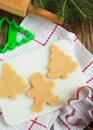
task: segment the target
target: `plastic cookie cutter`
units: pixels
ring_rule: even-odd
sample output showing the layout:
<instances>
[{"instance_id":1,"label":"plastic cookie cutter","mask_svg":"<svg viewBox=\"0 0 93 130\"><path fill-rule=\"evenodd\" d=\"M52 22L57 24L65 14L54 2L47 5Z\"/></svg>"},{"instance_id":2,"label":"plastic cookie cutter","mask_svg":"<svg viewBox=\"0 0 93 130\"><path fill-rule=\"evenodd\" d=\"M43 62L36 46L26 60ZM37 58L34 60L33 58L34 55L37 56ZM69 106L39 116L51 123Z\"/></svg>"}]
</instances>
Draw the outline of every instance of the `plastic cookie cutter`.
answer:
<instances>
[{"instance_id":1,"label":"plastic cookie cutter","mask_svg":"<svg viewBox=\"0 0 93 130\"><path fill-rule=\"evenodd\" d=\"M8 32L7 41L3 48L0 48L0 53L4 53L8 50L14 50L16 46L19 46L25 43L29 42L29 41L34 39L34 34L30 32L29 31L24 29L23 27L19 26L16 22L12 21L9 21L9 19L5 17L1 19L0 22L0 33L2 30L3 24L6 23L8 24ZM17 36L18 32L19 32L25 35L26 37L23 38L19 41L17 41Z\"/></svg>"}]
</instances>

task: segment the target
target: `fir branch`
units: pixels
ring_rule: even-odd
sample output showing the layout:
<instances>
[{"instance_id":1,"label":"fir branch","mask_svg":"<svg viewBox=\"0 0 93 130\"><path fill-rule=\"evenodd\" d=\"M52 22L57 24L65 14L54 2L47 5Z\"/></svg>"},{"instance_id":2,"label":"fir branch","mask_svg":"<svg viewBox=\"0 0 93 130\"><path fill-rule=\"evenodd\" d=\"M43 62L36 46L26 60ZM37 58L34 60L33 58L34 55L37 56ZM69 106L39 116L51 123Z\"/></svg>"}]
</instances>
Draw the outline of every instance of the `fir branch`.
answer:
<instances>
[{"instance_id":1,"label":"fir branch","mask_svg":"<svg viewBox=\"0 0 93 130\"><path fill-rule=\"evenodd\" d=\"M46 9L46 0L34 0L34 4L36 7Z\"/></svg>"},{"instance_id":2,"label":"fir branch","mask_svg":"<svg viewBox=\"0 0 93 130\"><path fill-rule=\"evenodd\" d=\"M63 18L67 21L73 22L78 21L87 21L89 19L93 19L93 1L91 0L34 0L37 7L45 9L54 13L58 14L59 17Z\"/></svg>"},{"instance_id":3,"label":"fir branch","mask_svg":"<svg viewBox=\"0 0 93 130\"><path fill-rule=\"evenodd\" d=\"M73 0L70 1L75 5L75 6L78 10L83 16L83 17L87 18L86 14L84 14L84 13L79 7Z\"/></svg>"}]
</instances>

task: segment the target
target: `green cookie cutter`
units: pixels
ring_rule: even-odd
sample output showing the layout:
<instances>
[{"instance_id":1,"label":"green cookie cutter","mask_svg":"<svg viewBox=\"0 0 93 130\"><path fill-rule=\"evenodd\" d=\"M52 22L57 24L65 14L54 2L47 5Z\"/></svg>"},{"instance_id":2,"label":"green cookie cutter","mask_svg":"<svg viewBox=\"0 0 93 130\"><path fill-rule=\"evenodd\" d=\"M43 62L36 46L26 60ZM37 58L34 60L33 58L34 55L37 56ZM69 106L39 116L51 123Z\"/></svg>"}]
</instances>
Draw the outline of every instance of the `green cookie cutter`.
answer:
<instances>
[{"instance_id":1,"label":"green cookie cutter","mask_svg":"<svg viewBox=\"0 0 93 130\"><path fill-rule=\"evenodd\" d=\"M29 31L24 29L23 27L19 26L16 22L12 21L9 21L9 19L5 17L1 19L0 22L0 33L2 31L2 27L4 23L7 23L9 26L8 31L8 35L7 42L3 48L0 48L0 53L4 53L8 50L14 50L16 46L19 46L25 43L29 42L29 41L34 39L34 34L30 32ZM26 37L22 39L18 42L17 39L17 33L20 32L27 36L28 37Z\"/></svg>"}]
</instances>

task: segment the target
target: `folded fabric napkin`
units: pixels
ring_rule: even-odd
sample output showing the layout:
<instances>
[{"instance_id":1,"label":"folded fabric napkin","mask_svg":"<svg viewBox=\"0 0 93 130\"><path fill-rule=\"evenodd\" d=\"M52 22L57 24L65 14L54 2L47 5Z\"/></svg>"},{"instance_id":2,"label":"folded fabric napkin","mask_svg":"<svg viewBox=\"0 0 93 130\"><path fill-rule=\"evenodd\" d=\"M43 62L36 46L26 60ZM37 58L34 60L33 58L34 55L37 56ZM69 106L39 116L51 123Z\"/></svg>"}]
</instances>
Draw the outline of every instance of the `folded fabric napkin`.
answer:
<instances>
[{"instance_id":1,"label":"folded fabric napkin","mask_svg":"<svg viewBox=\"0 0 93 130\"><path fill-rule=\"evenodd\" d=\"M35 34L35 39L27 44L24 44L24 45L17 48L13 51L9 51L5 54L0 54L0 60L2 61L6 59L10 58L14 56L19 55L26 52L31 51L38 48L57 41L58 40L67 39L70 41L74 51L77 59L80 64L81 69L86 81L89 85L89 86L93 87L93 56L81 43L74 34L67 31L58 25L53 23L49 21L32 15L28 15L23 21L21 24L21 26L22 26ZM0 130L51 130L81 130L86 126L86 122L88 124L93 120L92 107L93 109L92 91L90 91L89 96L85 99L84 100L77 103L74 103L71 107L70 105L66 106L62 106L60 109L36 118L19 125L13 127L7 126L3 118L3 114L4 113L0 112ZM73 112L73 107L75 110L75 111L69 119L68 121L65 117L67 117L65 116ZM18 40L22 38L22 34L19 33L18 38ZM78 127L76 123L76 122L78 122ZM81 123L82 121L82 125Z\"/></svg>"}]
</instances>

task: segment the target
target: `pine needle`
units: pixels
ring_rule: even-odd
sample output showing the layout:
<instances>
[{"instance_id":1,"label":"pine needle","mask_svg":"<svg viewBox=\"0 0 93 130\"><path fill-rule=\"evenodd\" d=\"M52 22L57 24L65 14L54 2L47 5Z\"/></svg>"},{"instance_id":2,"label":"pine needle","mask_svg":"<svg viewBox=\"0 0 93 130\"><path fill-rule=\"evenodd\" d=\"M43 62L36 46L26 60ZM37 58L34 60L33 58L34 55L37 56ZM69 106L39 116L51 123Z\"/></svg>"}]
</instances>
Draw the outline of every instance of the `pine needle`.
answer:
<instances>
[{"instance_id":1,"label":"pine needle","mask_svg":"<svg viewBox=\"0 0 93 130\"><path fill-rule=\"evenodd\" d=\"M63 18L65 13L65 8L67 0L65 0L63 6L63 16L62 14Z\"/></svg>"}]
</instances>

